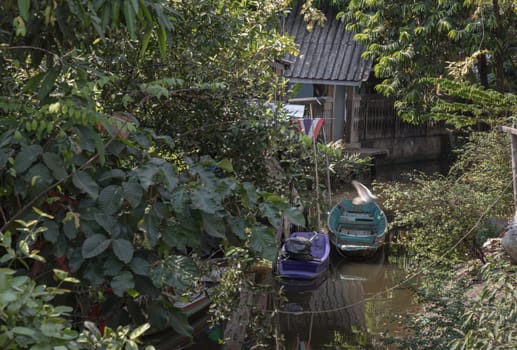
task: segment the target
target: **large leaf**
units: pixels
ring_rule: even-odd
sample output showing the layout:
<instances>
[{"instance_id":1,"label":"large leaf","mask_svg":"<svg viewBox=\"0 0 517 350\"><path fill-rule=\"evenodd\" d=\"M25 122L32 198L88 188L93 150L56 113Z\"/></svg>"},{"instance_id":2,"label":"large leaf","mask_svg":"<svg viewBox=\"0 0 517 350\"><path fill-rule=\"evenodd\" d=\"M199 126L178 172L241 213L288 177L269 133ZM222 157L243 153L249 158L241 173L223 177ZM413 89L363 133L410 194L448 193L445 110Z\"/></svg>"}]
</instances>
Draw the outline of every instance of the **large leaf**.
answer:
<instances>
[{"instance_id":1,"label":"large leaf","mask_svg":"<svg viewBox=\"0 0 517 350\"><path fill-rule=\"evenodd\" d=\"M260 254L260 256L271 261L274 259L276 252L276 244L275 233L272 229L265 226L260 225L256 225L252 227L252 231L250 241L250 245L252 249Z\"/></svg>"},{"instance_id":2,"label":"large leaf","mask_svg":"<svg viewBox=\"0 0 517 350\"><path fill-rule=\"evenodd\" d=\"M191 193L192 207L200 210L203 212L210 214L215 214L218 209L219 211L220 207L215 201L213 196L203 188L198 188L193 189Z\"/></svg>"},{"instance_id":3,"label":"large leaf","mask_svg":"<svg viewBox=\"0 0 517 350\"><path fill-rule=\"evenodd\" d=\"M63 231L66 237L71 240L76 238L78 233L78 232L77 228L75 224L75 220L71 217L66 217L63 221Z\"/></svg>"},{"instance_id":4,"label":"large leaf","mask_svg":"<svg viewBox=\"0 0 517 350\"><path fill-rule=\"evenodd\" d=\"M123 196L129 203L133 208L135 208L139 206L141 202L143 195L143 191L142 187L138 182L134 181L128 181L130 182L125 182L122 184L122 188Z\"/></svg>"},{"instance_id":5,"label":"large leaf","mask_svg":"<svg viewBox=\"0 0 517 350\"><path fill-rule=\"evenodd\" d=\"M92 178L89 174L83 171L79 171L73 176L72 180L73 184L81 191L86 193L94 199L97 199L99 190L99 186Z\"/></svg>"},{"instance_id":6,"label":"large leaf","mask_svg":"<svg viewBox=\"0 0 517 350\"><path fill-rule=\"evenodd\" d=\"M116 276L124 269L125 265L120 261L114 257L110 256L105 261L103 267L104 267L103 271L105 275L110 276Z\"/></svg>"},{"instance_id":7,"label":"large leaf","mask_svg":"<svg viewBox=\"0 0 517 350\"><path fill-rule=\"evenodd\" d=\"M114 253L117 257L119 259L123 262L127 264L133 259L134 249L132 243L127 240L123 239L115 239L112 243L112 248Z\"/></svg>"},{"instance_id":8,"label":"large leaf","mask_svg":"<svg viewBox=\"0 0 517 350\"><path fill-rule=\"evenodd\" d=\"M265 202L267 203L260 203L259 208L262 215L268 218L269 221L273 227L279 227L281 223L280 217L281 218L280 212L276 206L271 204L272 203Z\"/></svg>"},{"instance_id":9,"label":"large leaf","mask_svg":"<svg viewBox=\"0 0 517 350\"><path fill-rule=\"evenodd\" d=\"M45 74L40 87L38 91L38 96L40 100L42 100L46 98L54 87L55 82L60 72L60 69L56 70L57 69L49 69Z\"/></svg>"},{"instance_id":10,"label":"large leaf","mask_svg":"<svg viewBox=\"0 0 517 350\"><path fill-rule=\"evenodd\" d=\"M228 217L227 220L229 224L231 230L233 234L234 234L239 238L244 241L247 237L245 230L246 228L246 222L243 218L239 217Z\"/></svg>"},{"instance_id":11,"label":"large leaf","mask_svg":"<svg viewBox=\"0 0 517 350\"><path fill-rule=\"evenodd\" d=\"M250 183L245 183L241 185L243 190L241 194L241 195L243 202L244 203L246 207L251 209L255 207L258 201L257 191L255 187Z\"/></svg>"},{"instance_id":12,"label":"large leaf","mask_svg":"<svg viewBox=\"0 0 517 350\"><path fill-rule=\"evenodd\" d=\"M111 243L111 239L106 238L103 234L95 234L85 240L82 246L82 256L86 259L96 257L107 249Z\"/></svg>"},{"instance_id":13,"label":"large leaf","mask_svg":"<svg viewBox=\"0 0 517 350\"><path fill-rule=\"evenodd\" d=\"M17 173L21 173L27 170L36 160L41 154L43 150L40 145L34 144L36 145L30 145L26 147L22 148L22 150L16 155L14 163L14 168Z\"/></svg>"},{"instance_id":14,"label":"large leaf","mask_svg":"<svg viewBox=\"0 0 517 350\"><path fill-rule=\"evenodd\" d=\"M47 228L43 234L44 238L48 241L52 243L56 243L59 236L59 228L58 224L54 221L48 221L44 222L44 226Z\"/></svg>"},{"instance_id":15,"label":"large leaf","mask_svg":"<svg viewBox=\"0 0 517 350\"><path fill-rule=\"evenodd\" d=\"M156 174L161 170L156 166L152 165L149 164L145 166L134 171L141 184L143 188L143 189L147 191L149 187L155 184L155 178Z\"/></svg>"},{"instance_id":16,"label":"large leaf","mask_svg":"<svg viewBox=\"0 0 517 350\"><path fill-rule=\"evenodd\" d=\"M148 276L150 272L151 266L151 265L148 261L143 258L136 256L131 261L129 265L130 268L135 274L144 276Z\"/></svg>"},{"instance_id":17,"label":"large leaf","mask_svg":"<svg viewBox=\"0 0 517 350\"><path fill-rule=\"evenodd\" d=\"M94 216L96 221L105 231L109 233L111 237L115 238L119 236L120 234L120 226L117 220L112 216L105 213L96 213Z\"/></svg>"},{"instance_id":18,"label":"large leaf","mask_svg":"<svg viewBox=\"0 0 517 350\"><path fill-rule=\"evenodd\" d=\"M127 290L134 288L135 285L132 273L128 271L125 271L120 274L114 277L111 282L110 284L112 288L114 293L118 296L122 297Z\"/></svg>"},{"instance_id":19,"label":"large leaf","mask_svg":"<svg viewBox=\"0 0 517 350\"><path fill-rule=\"evenodd\" d=\"M51 172L43 163L38 162L33 165L25 174L24 179L28 184L29 182L32 192L33 193L38 193L46 189L53 182Z\"/></svg>"},{"instance_id":20,"label":"large leaf","mask_svg":"<svg viewBox=\"0 0 517 350\"><path fill-rule=\"evenodd\" d=\"M110 185L102 189L98 197L98 204L100 209L106 214L111 215L117 212L121 206L122 202L122 187L114 185Z\"/></svg>"},{"instance_id":21,"label":"large leaf","mask_svg":"<svg viewBox=\"0 0 517 350\"><path fill-rule=\"evenodd\" d=\"M210 235L217 238L225 239L226 235L225 230L226 232L225 225L223 219L214 215L209 214L205 213L202 213L203 227L204 231Z\"/></svg>"},{"instance_id":22,"label":"large leaf","mask_svg":"<svg viewBox=\"0 0 517 350\"><path fill-rule=\"evenodd\" d=\"M186 209L189 203L190 198L188 190L184 187L183 186L181 187L177 187L172 193L172 195L170 201L174 211L176 214L180 215L185 212Z\"/></svg>"},{"instance_id":23,"label":"large leaf","mask_svg":"<svg viewBox=\"0 0 517 350\"><path fill-rule=\"evenodd\" d=\"M169 191L172 191L178 184L179 180L176 174L176 172L173 166L169 163L166 163L162 165L162 171L165 177L166 181Z\"/></svg>"},{"instance_id":24,"label":"large leaf","mask_svg":"<svg viewBox=\"0 0 517 350\"><path fill-rule=\"evenodd\" d=\"M292 207L290 207L286 209L285 208L284 213L288 220L293 224L298 226L305 227L307 226L305 220L305 218L302 212L296 208Z\"/></svg>"},{"instance_id":25,"label":"large leaf","mask_svg":"<svg viewBox=\"0 0 517 350\"><path fill-rule=\"evenodd\" d=\"M112 169L102 174L98 179L99 182L110 181L108 180L117 179L124 180L126 176L126 174L123 170L119 169Z\"/></svg>"},{"instance_id":26,"label":"large leaf","mask_svg":"<svg viewBox=\"0 0 517 350\"><path fill-rule=\"evenodd\" d=\"M64 163L62 159L58 154L50 152L46 152L44 153L43 154L43 160L45 164L51 171L53 175L56 180L60 180L64 178L68 175L64 165Z\"/></svg>"},{"instance_id":27,"label":"large leaf","mask_svg":"<svg viewBox=\"0 0 517 350\"><path fill-rule=\"evenodd\" d=\"M152 212L144 217L144 223L143 227L146 232L149 241L152 247L154 247L158 240L161 235L161 219L155 214L151 211Z\"/></svg>"},{"instance_id":28,"label":"large leaf","mask_svg":"<svg viewBox=\"0 0 517 350\"><path fill-rule=\"evenodd\" d=\"M194 234L183 228L183 226L176 222L169 220L166 226L163 231L163 239L168 246L176 248L181 251L185 250L187 247L194 248L199 247L200 241L199 234Z\"/></svg>"}]
</instances>

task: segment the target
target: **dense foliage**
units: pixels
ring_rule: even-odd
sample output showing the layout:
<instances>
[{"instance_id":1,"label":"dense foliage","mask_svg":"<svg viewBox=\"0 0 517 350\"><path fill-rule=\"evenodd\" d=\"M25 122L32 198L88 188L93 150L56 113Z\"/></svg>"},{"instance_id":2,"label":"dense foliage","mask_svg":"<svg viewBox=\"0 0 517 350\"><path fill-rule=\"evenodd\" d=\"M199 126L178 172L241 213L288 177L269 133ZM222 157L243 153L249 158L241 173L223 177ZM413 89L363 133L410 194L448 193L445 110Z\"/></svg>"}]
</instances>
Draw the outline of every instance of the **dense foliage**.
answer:
<instances>
[{"instance_id":1,"label":"dense foliage","mask_svg":"<svg viewBox=\"0 0 517 350\"><path fill-rule=\"evenodd\" d=\"M379 184L378 189L386 194L387 200L382 203L393 216L390 225L398 234L398 239L406 243L410 250L416 257L415 261L421 261L424 265L433 262L450 264L479 256L479 247L483 242L477 239L478 233L484 230L489 218L498 217L509 217L512 212L512 174L510 158L510 145L508 135L495 131L488 133L475 133L470 136L464 146L457 150L458 157L447 176L437 175L410 174L407 183Z\"/></svg>"},{"instance_id":2,"label":"dense foliage","mask_svg":"<svg viewBox=\"0 0 517 350\"><path fill-rule=\"evenodd\" d=\"M375 76L380 80L376 88L383 95L396 97L396 107L399 113L406 121L417 123L441 116L431 111L436 102L463 103L463 99L440 95L440 85L430 82L427 78L440 78L454 80L460 75L468 85L475 84L502 92L515 93L515 57L517 16L514 0L494 1L443 1L437 2L375 1L309 1L305 2L324 8L329 5L342 12L337 16L342 19L346 27L356 33L356 39L365 45L366 50L364 56L374 59ZM469 124L476 124L479 120L467 110L458 110L457 114L467 119ZM490 115L490 109L486 108L483 113Z\"/></svg>"},{"instance_id":3,"label":"dense foliage","mask_svg":"<svg viewBox=\"0 0 517 350\"><path fill-rule=\"evenodd\" d=\"M251 104L253 79L263 79L262 91L275 86L269 73L275 57L284 50L283 41L273 46L261 13L256 26L247 27L247 14L257 9L274 12L274 3L266 1L251 7L223 1L209 3L145 1L3 1L0 5L0 63L0 149L1 189L0 232L4 243L1 264L13 270L2 270L3 288L15 282L44 290L29 279L7 277L15 273L49 285L56 285L52 272L59 269L71 274L78 283L70 286L71 293L59 296L59 303L71 306L54 312L57 317L71 310L69 324L59 317L60 329L80 328L87 319L106 329L105 338L115 340L130 333L118 326L149 323L155 330L171 326L177 333L189 335L192 331L185 314L173 304L192 290L198 291L201 272L205 270L201 258L235 245L247 249L250 256L272 259L276 253L275 236L282 214L292 223L305 226L301 212L290 207L283 196L260 190L247 180L249 172L240 170L238 154L258 155L265 147L263 142L254 143L253 135L266 134L265 142L283 133L267 133L259 126L284 128L287 135L296 133L266 114L264 103ZM225 43L229 45L220 58L203 50L203 38L187 50L186 30L195 36L198 23L209 23L221 20L212 30L220 36L213 49ZM214 122L229 134L249 130L247 142L238 137L231 139L219 132L212 134L196 126L208 124L217 113L225 117L229 125L216 118ZM240 68L233 72L217 70L208 62L228 62L233 56ZM171 98L188 92L187 104ZM17 333L8 333L7 343L18 342ZM100 341L98 335L90 329L89 340ZM200 54L204 62L191 58L192 53ZM203 72L194 72L193 67L205 67ZM250 69L243 80L240 70ZM250 61L256 62L256 68L251 70ZM2 299L3 309L10 299ZM49 344L60 345L55 338Z\"/></svg>"}]
</instances>

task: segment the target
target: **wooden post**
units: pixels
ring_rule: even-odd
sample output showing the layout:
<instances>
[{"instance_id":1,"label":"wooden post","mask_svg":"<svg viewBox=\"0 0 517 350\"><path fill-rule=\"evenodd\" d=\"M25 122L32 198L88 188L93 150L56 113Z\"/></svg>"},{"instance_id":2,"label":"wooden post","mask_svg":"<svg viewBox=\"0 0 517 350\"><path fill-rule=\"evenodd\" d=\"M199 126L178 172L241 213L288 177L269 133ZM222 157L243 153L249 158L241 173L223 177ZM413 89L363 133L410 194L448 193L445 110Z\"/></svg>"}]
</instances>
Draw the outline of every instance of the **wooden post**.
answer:
<instances>
[{"instance_id":1,"label":"wooden post","mask_svg":"<svg viewBox=\"0 0 517 350\"><path fill-rule=\"evenodd\" d=\"M511 148L512 164L513 186L514 209L515 209L514 217L517 217L517 160L517 129L510 127L503 126L499 126L497 129L500 131L507 132L511 134Z\"/></svg>"}]
</instances>

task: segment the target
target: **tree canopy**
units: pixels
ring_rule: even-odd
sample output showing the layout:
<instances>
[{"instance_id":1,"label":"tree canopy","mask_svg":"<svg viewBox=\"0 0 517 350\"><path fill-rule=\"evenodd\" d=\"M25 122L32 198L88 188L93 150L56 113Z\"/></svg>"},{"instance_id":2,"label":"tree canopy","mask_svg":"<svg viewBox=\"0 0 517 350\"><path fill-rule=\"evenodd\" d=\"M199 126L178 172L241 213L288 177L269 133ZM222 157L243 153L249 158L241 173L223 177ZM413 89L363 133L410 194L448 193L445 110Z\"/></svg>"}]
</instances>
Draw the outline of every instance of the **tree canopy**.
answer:
<instances>
[{"instance_id":1,"label":"tree canopy","mask_svg":"<svg viewBox=\"0 0 517 350\"><path fill-rule=\"evenodd\" d=\"M355 32L357 40L366 46L364 56L374 59L375 74L381 81L376 87L381 94L397 97L395 105L400 116L409 122L418 123L434 118L451 120L454 125L465 125L478 123L480 115L461 108L473 101L467 93L459 96L458 89L445 91L435 78L458 81L479 86L483 89L492 89L502 93L516 93L515 77L517 13L514 0L474 1L405 2L401 1L352 1L345 3L339 1L333 2L342 12L337 16L342 19L347 28ZM445 105L449 112L432 110L436 103ZM491 109L487 108L482 111L483 116L490 120Z\"/></svg>"},{"instance_id":2,"label":"tree canopy","mask_svg":"<svg viewBox=\"0 0 517 350\"><path fill-rule=\"evenodd\" d=\"M54 285L52 269L61 269L80 281L65 303L73 306L76 323L91 319L99 324L99 314L92 316L92 309L101 306L102 321L114 325L150 323L155 329L173 327L179 334L190 335L191 329L184 314L172 305L187 291L196 290L204 267L199 258L233 246L246 247L248 255L272 260L276 251L275 235L282 214L291 222L302 226L306 224L300 211L290 206L284 196L263 190L248 180L264 178L264 173L245 166L252 158L262 162L268 145L287 143L277 137L295 134L289 123L267 112L266 103L276 87L281 88L271 68L274 60L290 48L290 41L276 34L271 19L284 8L268 0L250 3L219 0L195 2L138 0L126 1L66 0L58 2L39 0L3 1L0 5L0 148L1 189L0 234L2 245L1 265L30 276L43 283Z\"/></svg>"}]
</instances>

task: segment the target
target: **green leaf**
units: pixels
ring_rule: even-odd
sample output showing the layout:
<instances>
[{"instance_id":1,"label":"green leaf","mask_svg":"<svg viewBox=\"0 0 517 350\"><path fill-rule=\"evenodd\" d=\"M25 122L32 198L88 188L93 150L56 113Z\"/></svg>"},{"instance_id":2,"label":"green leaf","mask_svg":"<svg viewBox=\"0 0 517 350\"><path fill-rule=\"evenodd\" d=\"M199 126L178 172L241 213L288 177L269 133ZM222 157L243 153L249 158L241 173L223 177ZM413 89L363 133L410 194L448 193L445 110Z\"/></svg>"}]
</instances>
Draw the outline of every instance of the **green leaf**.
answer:
<instances>
[{"instance_id":1,"label":"green leaf","mask_svg":"<svg viewBox=\"0 0 517 350\"><path fill-rule=\"evenodd\" d=\"M242 199L246 207L252 209L250 208L255 208L256 205L258 201L257 191L254 185L250 183L245 183L241 186L243 187Z\"/></svg>"},{"instance_id":2,"label":"green leaf","mask_svg":"<svg viewBox=\"0 0 517 350\"><path fill-rule=\"evenodd\" d=\"M113 291L117 296L122 297L127 290L130 289L134 288L135 285L132 273L128 271L125 271L113 278L110 284L113 290Z\"/></svg>"},{"instance_id":3,"label":"green leaf","mask_svg":"<svg viewBox=\"0 0 517 350\"><path fill-rule=\"evenodd\" d=\"M202 213L203 223L203 228L205 232L214 237L224 239L226 238L224 222L222 218L210 214Z\"/></svg>"},{"instance_id":4,"label":"green leaf","mask_svg":"<svg viewBox=\"0 0 517 350\"><path fill-rule=\"evenodd\" d=\"M164 58L166 54L167 44L167 31L164 27L163 25L160 25L158 29L159 49L161 57Z\"/></svg>"},{"instance_id":5,"label":"green leaf","mask_svg":"<svg viewBox=\"0 0 517 350\"><path fill-rule=\"evenodd\" d=\"M75 239L77 236L78 232L77 228L75 224L75 220L72 218L63 221L63 231L66 237L71 240Z\"/></svg>"},{"instance_id":6,"label":"green leaf","mask_svg":"<svg viewBox=\"0 0 517 350\"><path fill-rule=\"evenodd\" d=\"M18 0L18 9L21 17L22 17L27 23L29 20L30 0Z\"/></svg>"},{"instance_id":7,"label":"green leaf","mask_svg":"<svg viewBox=\"0 0 517 350\"><path fill-rule=\"evenodd\" d=\"M49 242L52 243L56 243L59 236L59 228L58 224L54 221L45 221L44 226L48 229L43 233L43 237Z\"/></svg>"},{"instance_id":8,"label":"green leaf","mask_svg":"<svg viewBox=\"0 0 517 350\"><path fill-rule=\"evenodd\" d=\"M228 223L231 230L237 237L244 241L247 237L245 230L246 228L246 222L243 218L239 217L229 217L231 218L227 218Z\"/></svg>"},{"instance_id":9,"label":"green leaf","mask_svg":"<svg viewBox=\"0 0 517 350\"><path fill-rule=\"evenodd\" d=\"M289 221L293 224L299 226L306 227L306 226L305 218L302 212L296 208L292 207L285 209L284 213Z\"/></svg>"},{"instance_id":10,"label":"green leaf","mask_svg":"<svg viewBox=\"0 0 517 350\"><path fill-rule=\"evenodd\" d=\"M230 173L234 171L233 168L231 161L227 159L224 159L216 163L216 166L224 170L225 171Z\"/></svg>"},{"instance_id":11,"label":"green leaf","mask_svg":"<svg viewBox=\"0 0 517 350\"><path fill-rule=\"evenodd\" d=\"M151 264L146 260L140 257L134 257L131 261L129 265L130 268L135 274L144 276L148 276L150 272Z\"/></svg>"},{"instance_id":12,"label":"green leaf","mask_svg":"<svg viewBox=\"0 0 517 350\"><path fill-rule=\"evenodd\" d=\"M42 100L46 98L54 87L55 80L56 80L59 74L59 70L50 69L45 75L43 79L42 83L39 89L38 94L39 99Z\"/></svg>"},{"instance_id":13,"label":"green leaf","mask_svg":"<svg viewBox=\"0 0 517 350\"><path fill-rule=\"evenodd\" d=\"M27 336L33 339L38 340L39 334L33 329L26 327L13 327L10 331L14 334L20 335Z\"/></svg>"},{"instance_id":14,"label":"green leaf","mask_svg":"<svg viewBox=\"0 0 517 350\"><path fill-rule=\"evenodd\" d=\"M190 337L193 331L193 329L188 322L188 318L186 314L180 311L176 311L178 312L173 312L170 316L170 320L169 324L176 332L185 336L189 336Z\"/></svg>"},{"instance_id":15,"label":"green leaf","mask_svg":"<svg viewBox=\"0 0 517 350\"><path fill-rule=\"evenodd\" d=\"M129 339L134 340L135 340L140 337L149 329L150 329L150 324L146 323L136 328L130 333L129 338Z\"/></svg>"},{"instance_id":16,"label":"green leaf","mask_svg":"<svg viewBox=\"0 0 517 350\"><path fill-rule=\"evenodd\" d=\"M61 157L55 153L50 152L46 152L44 153L43 154L43 160L45 164L51 171L53 175L56 180L60 180L64 178L68 175Z\"/></svg>"},{"instance_id":17,"label":"green leaf","mask_svg":"<svg viewBox=\"0 0 517 350\"><path fill-rule=\"evenodd\" d=\"M122 202L122 187L115 185L110 185L101 190L98 199L98 205L102 212L106 214L111 215L117 212L121 206Z\"/></svg>"},{"instance_id":18,"label":"green leaf","mask_svg":"<svg viewBox=\"0 0 517 350\"><path fill-rule=\"evenodd\" d=\"M183 187L177 187L172 193L170 201L174 211L175 212L179 215L181 215L186 209L189 203L189 193L187 189Z\"/></svg>"},{"instance_id":19,"label":"green leaf","mask_svg":"<svg viewBox=\"0 0 517 350\"><path fill-rule=\"evenodd\" d=\"M118 259L127 264L133 259L134 249L132 243L127 240L123 239L115 239L112 243L112 248L114 252Z\"/></svg>"},{"instance_id":20,"label":"green leaf","mask_svg":"<svg viewBox=\"0 0 517 350\"><path fill-rule=\"evenodd\" d=\"M144 219L144 223L143 227L147 234L147 237L152 246L154 247L158 240L161 235L161 230L160 223L161 225L161 220L152 210L151 213L145 216Z\"/></svg>"},{"instance_id":21,"label":"green leaf","mask_svg":"<svg viewBox=\"0 0 517 350\"><path fill-rule=\"evenodd\" d=\"M125 0L122 4L122 10L124 15L126 26L132 40L136 40L136 14L132 5L130 1Z\"/></svg>"},{"instance_id":22,"label":"green leaf","mask_svg":"<svg viewBox=\"0 0 517 350\"><path fill-rule=\"evenodd\" d=\"M14 168L16 171L16 173L22 173L28 169L36 160L41 154L43 150L41 146L37 144L33 144L35 145L30 145L26 147L22 148L22 150L16 155L14 163Z\"/></svg>"},{"instance_id":23,"label":"green leaf","mask_svg":"<svg viewBox=\"0 0 517 350\"><path fill-rule=\"evenodd\" d=\"M108 276L115 276L117 275L124 269L125 265L120 261L113 256L109 256L105 261L103 267L103 273Z\"/></svg>"},{"instance_id":24,"label":"green leaf","mask_svg":"<svg viewBox=\"0 0 517 350\"><path fill-rule=\"evenodd\" d=\"M82 246L82 256L86 259L95 257L99 255L107 249L111 242L111 239L107 239L104 235L100 234L95 234L85 240Z\"/></svg>"},{"instance_id":25,"label":"green leaf","mask_svg":"<svg viewBox=\"0 0 517 350\"><path fill-rule=\"evenodd\" d=\"M92 178L89 174L83 171L79 171L73 176L72 180L73 184L81 191L86 193L94 199L97 199L99 190L99 186Z\"/></svg>"},{"instance_id":26,"label":"green leaf","mask_svg":"<svg viewBox=\"0 0 517 350\"><path fill-rule=\"evenodd\" d=\"M269 221L273 227L279 227L281 222L280 218L281 218L280 212L276 206L268 202L264 203L260 203L259 208L260 211L263 216L267 217Z\"/></svg>"},{"instance_id":27,"label":"green leaf","mask_svg":"<svg viewBox=\"0 0 517 350\"><path fill-rule=\"evenodd\" d=\"M120 226L117 220L112 216L105 213L95 213L94 216L95 220L105 231L109 233L111 237L118 237L120 234Z\"/></svg>"},{"instance_id":28,"label":"green leaf","mask_svg":"<svg viewBox=\"0 0 517 350\"><path fill-rule=\"evenodd\" d=\"M179 180L175 170L173 167L170 163L166 163L162 165L162 171L165 177L169 191L171 191L177 187Z\"/></svg>"},{"instance_id":29,"label":"green leaf","mask_svg":"<svg viewBox=\"0 0 517 350\"><path fill-rule=\"evenodd\" d=\"M107 171L101 175L98 179L99 182L103 182L108 181L114 179L124 180L126 176L126 174L123 170L119 169L112 169L108 171Z\"/></svg>"},{"instance_id":30,"label":"green leaf","mask_svg":"<svg viewBox=\"0 0 517 350\"><path fill-rule=\"evenodd\" d=\"M200 210L208 214L215 214L218 209L219 209L219 205L215 201L213 197L210 193L207 193L206 189L202 188L203 187L199 187L194 189L191 193L192 207Z\"/></svg>"},{"instance_id":31,"label":"green leaf","mask_svg":"<svg viewBox=\"0 0 517 350\"><path fill-rule=\"evenodd\" d=\"M198 233L197 235L184 228L184 226L174 222L169 221L163 231L163 240L171 247L173 247L181 251L188 247L195 248L199 247L200 243L200 236ZM182 220L181 223L183 224L186 222ZM186 219L189 220L189 218Z\"/></svg>"},{"instance_id":32,"label":"green leaf","mask_svg":"<svg viewBox=\"0 0 517 350\"><path fill-rule=\"evenodd\" d=\"M137 182L133 181L128 181L130 182L126 182L122 183L122 191L124 199L126 199L133 208L134 208L138 207L141 203L143 195L143 190L141 185Z\"/></svg>"},{"instance_id":33,"label":"green leaf","mask_svg":"<svg viewBox=\"0 0 517 350\"><path fill-rule=\"evenodd\" d=\"M144 56L146 51L147 51L148 45L152 35L152 31L149 27L144 35L141 46L140 55L142 57Z\"/></svg>"},{"instance_id":34,"label":"green leaf","mask_svg":"<svg viewBox=\"0 0 517 350\"><path fill-rule=\"evenodd\" d=\"M270 228L263 226L257 225L253 226L250 241L250 247L257 252L264 258L273 261L276 253L276 246L275 235L274 231Z\"/></svg>"},{"instance_id":35,"label":"green leaf","mask_svg":"<svg viewBox=\"0 0 517 350\"><path fill-rule=\"evenodd\" d=\"M161 170L157 167L152 165L147 165L145 166L140 168L134 171L141 184L144 190L147 191L150 186L156 183L155 182L154 176Z\"/></svg>"}]
</instances>

